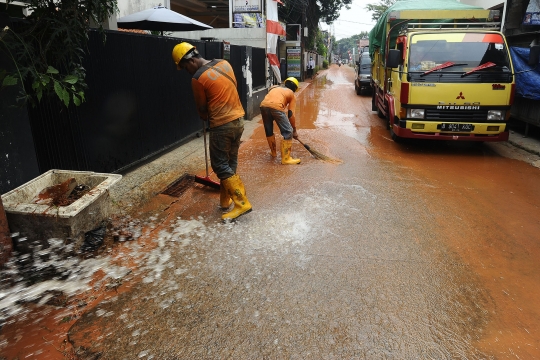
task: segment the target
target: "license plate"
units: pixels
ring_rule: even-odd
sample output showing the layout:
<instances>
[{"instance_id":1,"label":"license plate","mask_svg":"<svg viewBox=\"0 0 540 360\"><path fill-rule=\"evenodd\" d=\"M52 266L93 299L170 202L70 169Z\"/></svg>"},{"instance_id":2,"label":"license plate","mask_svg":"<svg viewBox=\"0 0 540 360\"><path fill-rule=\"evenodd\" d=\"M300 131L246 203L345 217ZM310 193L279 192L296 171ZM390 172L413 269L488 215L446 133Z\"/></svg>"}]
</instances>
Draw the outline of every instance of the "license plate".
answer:
<instances>
[{"instance_id":1,"label":"license plate","mask_svg":"<svg viewBox=\"0 0 540 360\"><path fill-rule=\"evenodd\" d=\"M454 123L443 123L438 126L438 129L442 131L451 132L470 132L474 130L474 125L470 124Z\"/></svg>"}]
</instances>

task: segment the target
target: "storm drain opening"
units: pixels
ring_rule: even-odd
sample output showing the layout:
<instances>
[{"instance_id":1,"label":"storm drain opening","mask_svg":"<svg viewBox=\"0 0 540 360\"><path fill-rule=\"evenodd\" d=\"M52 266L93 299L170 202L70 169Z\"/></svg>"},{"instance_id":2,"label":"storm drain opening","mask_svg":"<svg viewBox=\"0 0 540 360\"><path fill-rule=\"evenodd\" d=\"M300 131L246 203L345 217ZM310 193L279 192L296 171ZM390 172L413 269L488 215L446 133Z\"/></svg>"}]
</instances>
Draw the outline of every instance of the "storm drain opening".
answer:
<instances>
[{"instance_id":1,"label":"storm drain opening","mask_svg":"<svg viewBox=\"0 0 540 360\"><path fill-rule=\"evenodd\" d=\"M193 175L185 174L178 179L172 183L163 191L160 193L167 195L175 197L180 197L189 187L193 185L195 177Z\"/></svg>"}]
</instances>

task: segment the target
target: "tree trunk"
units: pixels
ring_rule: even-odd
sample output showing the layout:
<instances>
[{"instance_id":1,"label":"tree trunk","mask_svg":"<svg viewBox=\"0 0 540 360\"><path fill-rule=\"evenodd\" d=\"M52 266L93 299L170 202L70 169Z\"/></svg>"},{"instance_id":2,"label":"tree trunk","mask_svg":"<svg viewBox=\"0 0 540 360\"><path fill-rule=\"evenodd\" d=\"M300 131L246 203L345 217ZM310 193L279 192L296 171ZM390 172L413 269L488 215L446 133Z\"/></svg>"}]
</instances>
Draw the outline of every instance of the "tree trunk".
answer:
<instances>
[{"instance_id":1,"label":"tree trunk","mask_svg":"<svg viewBox=\"0 0 540 360\"><path fill-rule=\"evenodd\" d=\"M0 198L0 268L6 263L9 258L11 254L12 248L12 242L9 229L5 211L3 205L1 197Z\"/></svg>"}]
</instances>

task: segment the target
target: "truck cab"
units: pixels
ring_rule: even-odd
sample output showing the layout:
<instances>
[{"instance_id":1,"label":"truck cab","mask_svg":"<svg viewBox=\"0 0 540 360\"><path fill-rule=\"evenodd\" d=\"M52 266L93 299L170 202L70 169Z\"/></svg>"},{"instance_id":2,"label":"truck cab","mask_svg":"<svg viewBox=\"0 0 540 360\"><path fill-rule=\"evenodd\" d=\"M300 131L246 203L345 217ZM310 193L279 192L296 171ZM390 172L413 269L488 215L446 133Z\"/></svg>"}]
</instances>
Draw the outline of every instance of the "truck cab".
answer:
<instances>
[{"instance_id":1,"label":"truck cab","mask_svg":"<svg viewBox=\"0 0 540 360\"><path fill-rule=\"evenodd\" d=\"M515 89L515 78L507 44L503 34L499 31L500 23L494 21L500 16L498 10L486 10L459 3L446 2L432 3L410 1L396 3L390 7L370 33L370 50L373 59L372 72L372 109L386 120L392 138L396 141L403 138L463 141L504 141L508 139L507 121L509 117Z\"/></svg>"},{"instance_id":2,"label":"truck cab","mask_svg":"<svg viewBox=\"0 0 540 360\"><path fill-rule=\"evenodd\" d=\"M428 138L479 141L503 141L508 139L508 130L506 126L514 91L514 77L510 56L502 34L488 31L450 31L433 31L412 32L397 38L395 50L399 52L398 65L389 75L387 86L387 101L392 101L388 115L393 138L401 137L414 138Z\"/></svg>"}]
</instances>

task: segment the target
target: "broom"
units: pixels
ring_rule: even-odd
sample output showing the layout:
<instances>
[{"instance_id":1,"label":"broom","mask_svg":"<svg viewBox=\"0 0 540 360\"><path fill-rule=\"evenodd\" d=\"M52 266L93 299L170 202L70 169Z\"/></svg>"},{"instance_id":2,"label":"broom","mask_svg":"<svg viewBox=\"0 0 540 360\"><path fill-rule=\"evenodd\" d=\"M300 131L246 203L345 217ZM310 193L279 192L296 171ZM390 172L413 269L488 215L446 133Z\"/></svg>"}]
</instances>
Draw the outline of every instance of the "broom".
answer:
<instances>
[{"instance_id":1,"label":"broom","mask_svg":"<svg viewBox=\"0 0 540 360\"><path fill-rule=\"evenodd\" d=\"M312 148L307 144L304 144L301 140L297 139L296 139L299 143L303 145L307 151L311 153L316 159L322 160L327 162L336 163L342 163L342 160L338 159L335 159L325 155Z\"/></svg>"},{"instance_id":2,"label":"broom","mask_svg":"<svg viewBox=\"0 0 540 360\"><path fill-rule=\"evenodd\" d=\"M196 175L194 179L195 182L204 185L217 189L220 189L220 183L217 182L209 178L208 163L207 147L206 136L206 124L203 119L203 131L204 143L205 157L206 173L206 177L198 176Z\"/></svg>"}]
</instances>

